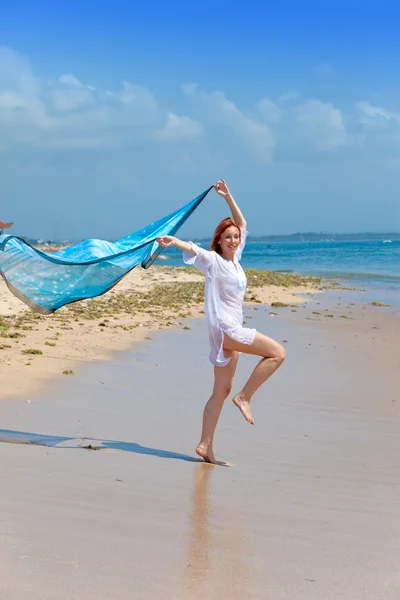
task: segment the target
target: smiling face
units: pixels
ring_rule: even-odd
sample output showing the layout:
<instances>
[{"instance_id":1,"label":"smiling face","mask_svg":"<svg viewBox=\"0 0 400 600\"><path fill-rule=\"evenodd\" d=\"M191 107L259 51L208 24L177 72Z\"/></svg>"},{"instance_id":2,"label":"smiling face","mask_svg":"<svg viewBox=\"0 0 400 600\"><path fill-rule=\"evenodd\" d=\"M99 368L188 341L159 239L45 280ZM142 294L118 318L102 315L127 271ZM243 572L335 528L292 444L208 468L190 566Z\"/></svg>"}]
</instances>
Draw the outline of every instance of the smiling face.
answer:
<instances>
[{"instance_id":1,"label":"smiling face","mask_svg":"<svg viewBox=\"0 0 400 600\"><path fill-rule=\"evenodd\" d=\"M235 226L230 226L223 232L218 240L221 250L222 257L232 260L240 242L240 233L239 229Z\"/></svg>"}]
</instances>

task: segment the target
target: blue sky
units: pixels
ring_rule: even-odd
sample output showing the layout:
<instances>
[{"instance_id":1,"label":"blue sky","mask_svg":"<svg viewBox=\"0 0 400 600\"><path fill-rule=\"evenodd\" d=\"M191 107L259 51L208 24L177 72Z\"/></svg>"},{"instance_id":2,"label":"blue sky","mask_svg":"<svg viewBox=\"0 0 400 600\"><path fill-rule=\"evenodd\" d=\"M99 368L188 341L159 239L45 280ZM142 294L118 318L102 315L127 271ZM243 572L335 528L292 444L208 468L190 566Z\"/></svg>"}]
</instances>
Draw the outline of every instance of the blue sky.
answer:
<instances>
[{"instance_id":1,"label":"blue sky","mask_svg":"<svg viewBox=\"0 0 400 600\"><path fill-rule=\"evenodd\" d=\"M249 231L255 235L312 231L340 232L400 230L400 82L398 74L400 9L395 2L359 1L208 2L123 2L32 2L17 0L2 8L0 35L0 220L13 220L16 235L78 239L85 237L118 238L163 216L192 199L221 176L227 180L248 221ZM211 194L182 230L182 236L210 235L216 223L227 214L221 198Z\"/></svg>"}]
</instances>

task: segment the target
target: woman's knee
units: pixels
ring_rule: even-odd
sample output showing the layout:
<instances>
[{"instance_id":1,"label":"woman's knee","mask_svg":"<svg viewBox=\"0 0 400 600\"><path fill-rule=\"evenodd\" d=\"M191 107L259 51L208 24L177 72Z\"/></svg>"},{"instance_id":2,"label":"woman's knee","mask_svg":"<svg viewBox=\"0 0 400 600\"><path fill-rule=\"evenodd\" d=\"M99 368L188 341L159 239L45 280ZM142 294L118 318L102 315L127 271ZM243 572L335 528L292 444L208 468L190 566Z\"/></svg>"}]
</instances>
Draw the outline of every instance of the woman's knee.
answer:
<instances>
[{"instance_id":1,"label":"woman's knee","mask_svg":"<svg viewBox=\"0 0 400 600\"><path fill-rule=\"evenodd\" d=\"M229 395L231 392L232 388L232 384L222 384L224 385L217 386L214 391L215 394L219 397L225 400Z\"/></svg>"},{"instance_id":2,"label":"woman's knee","mask_svg":"<svg viewBox=\"0 0 400 600\"><path fill-rule=\"evenodd\" d=\"M283 363L286 357L286 351L283 346L282 347L279 343L277 346L275 357L280 366Z\"/></svg>"},{"instance_id":3,"label":"woman's knee","mask_svg":"<svg viewBox=\"0 0 400 600\"><path fill-rule=\"evenodd\" d=\"M273 359L277 362L279 366L283 363L286 357L286 351L283 346L277 343L276 343L272 349L269 347L265 349L265 353L263 357Z\"/></svg>"}]
</instances>

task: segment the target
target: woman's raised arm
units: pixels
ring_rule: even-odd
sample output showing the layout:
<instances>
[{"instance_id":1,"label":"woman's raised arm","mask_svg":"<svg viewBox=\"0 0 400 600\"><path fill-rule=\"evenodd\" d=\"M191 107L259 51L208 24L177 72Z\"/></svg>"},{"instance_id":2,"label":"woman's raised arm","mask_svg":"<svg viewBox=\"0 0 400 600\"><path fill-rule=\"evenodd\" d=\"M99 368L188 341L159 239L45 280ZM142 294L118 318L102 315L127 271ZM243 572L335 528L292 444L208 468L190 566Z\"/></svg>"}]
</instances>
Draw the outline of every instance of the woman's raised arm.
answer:
<instances>
[{"instance_id":1,"label":"woman's raised arm","mask_svg":"<svg viewBox=\"0 0 400 600\"><path fill-rule=\"evenodd\" d=\"M245 219L242 213L231 194L229 189L225 181L221 178L214 186L215 191L221 196L225 199L231 211L232 217L236 224L242 229L246 229L247 224Z\"/></svg>"}]
</instances>

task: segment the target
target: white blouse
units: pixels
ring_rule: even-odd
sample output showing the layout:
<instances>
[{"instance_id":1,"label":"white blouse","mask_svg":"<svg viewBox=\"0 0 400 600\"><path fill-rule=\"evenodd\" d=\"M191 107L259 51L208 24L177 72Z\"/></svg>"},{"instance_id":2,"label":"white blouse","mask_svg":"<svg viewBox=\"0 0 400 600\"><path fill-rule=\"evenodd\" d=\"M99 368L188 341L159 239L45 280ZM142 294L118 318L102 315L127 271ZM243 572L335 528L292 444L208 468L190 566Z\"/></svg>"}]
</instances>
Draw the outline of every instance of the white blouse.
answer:
<instances>
[{"instance_id":1,"label":"white blouse","mask_svg":"<svg viewBox=\"0 0 400 600\"><path fill-rule=\"evenodd\" d=\"M234 340L249 345L253 343L256 330L243 327L243 305L247 282L245 274L239 262L245 245L248 232L241 228L241 241L235 253L233 261L224 258L215 251L207 251L190 241L195 256L185 251L182 258L186 264L191 265L205 273L205 312L207 320L211 350L209 357L211 362L217 366L224 366L229 363L230 359L225 357L223 350L224 333Z\"/></svg>"}]
</instances>

